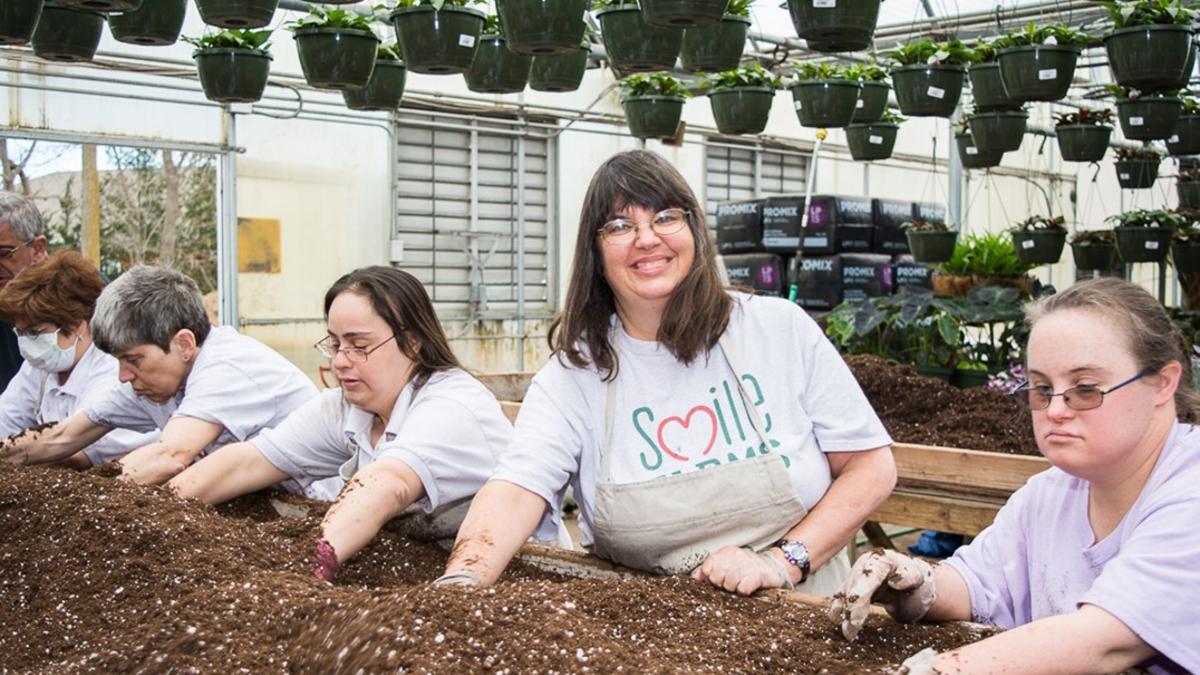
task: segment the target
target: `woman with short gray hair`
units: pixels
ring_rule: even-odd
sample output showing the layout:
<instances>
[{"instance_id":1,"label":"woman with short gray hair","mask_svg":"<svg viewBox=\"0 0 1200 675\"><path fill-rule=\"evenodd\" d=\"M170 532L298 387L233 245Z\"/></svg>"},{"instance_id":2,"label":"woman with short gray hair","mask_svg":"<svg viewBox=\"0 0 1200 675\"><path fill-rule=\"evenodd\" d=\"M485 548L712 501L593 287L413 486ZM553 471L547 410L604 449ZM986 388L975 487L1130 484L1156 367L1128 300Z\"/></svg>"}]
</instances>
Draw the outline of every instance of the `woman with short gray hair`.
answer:
<instances>
[{"instance_id":1,"label":"woman with short gray hair","mask_svg":"<svg viewBox=\"0 0 1200 675\"><path fill-rule=\"evenodd\" d=\"M157 442L138 448L121 459L123 478L145 484L161 484L187 467L193 460L226 444L247 440L282 421L288 414L317 394L315 386L300 370L271 349L229 327L210 327L198 288L192 280L177 271L159 267L136 266L111 283L100 296L90 325L96 347L118 358L120 385L105 397L37 437L19 442L0 455L9 462L33 464L57 461L95 442L115 428L163 432Z\"/></svg>"}]
</instances>

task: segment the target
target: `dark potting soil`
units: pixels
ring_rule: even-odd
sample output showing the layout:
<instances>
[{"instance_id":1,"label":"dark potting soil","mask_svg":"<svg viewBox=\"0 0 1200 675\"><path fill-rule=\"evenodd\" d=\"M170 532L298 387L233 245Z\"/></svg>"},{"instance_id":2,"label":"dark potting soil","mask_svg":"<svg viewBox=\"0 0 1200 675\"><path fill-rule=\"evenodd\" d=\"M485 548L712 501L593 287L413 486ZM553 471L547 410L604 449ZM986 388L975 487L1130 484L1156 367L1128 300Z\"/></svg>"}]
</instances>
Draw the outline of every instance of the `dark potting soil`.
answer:
<instances>
[{"instance_id":1,"label":"dark potting soil","mask_svg":"<svg viewBox=\"0 0 1200 675\"><path fill-rule=\"evenodd\" d=\"M303 519L270 516L268 494L251 495L219 509L177 499L163 490L129 485L94 473L0 465L0 670L18 672L133 671L193 673L262 672L377 672L399 668L420 672L734 671L857 672L886 669L925 647L948 649L980 638L968 625L905 627L874 616L855 643L846 643L820 609L741 598L683 578L568 580L517 563L495 588L476 591L432 587L427 583L442 573L446 552L387 531L344 568L333 586L315 580L307 567L323 508L293 497L284 500L310 511Z\"/></svg>"},{"instance_id":2,"label":"dark potting soil","mask_svg":"<svg viewBox=\"0 0 1200 675\"><path fill-rule=\"evenodd\" d=\"M984 388L959 389L941 380L921 376L910 367L892 363L880 357L867 355L852 355L844 358L892 438L900 442L1015 454L1039 455L1029 414L1025 412L1005 393Z\"/></svg>"}]
</instances>

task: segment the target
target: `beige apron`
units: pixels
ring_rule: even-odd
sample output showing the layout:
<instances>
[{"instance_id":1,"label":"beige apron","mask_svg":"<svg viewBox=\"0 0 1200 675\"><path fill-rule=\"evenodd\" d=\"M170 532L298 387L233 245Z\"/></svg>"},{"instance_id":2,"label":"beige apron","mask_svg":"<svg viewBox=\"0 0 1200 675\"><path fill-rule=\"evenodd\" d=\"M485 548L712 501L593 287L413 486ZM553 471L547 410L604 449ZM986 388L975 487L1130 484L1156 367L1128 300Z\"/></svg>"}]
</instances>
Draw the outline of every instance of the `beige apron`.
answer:
<instances>
[{"instance_id":1,"label":"beige apron","mask_svg":"<svg viewBox=\"0 0 1200 675\"><path fill-rule=\"evenodd\" d=\"M807 508L796 495L781 454L764 454L678 475L625 484L613 483L611 467L614 408L616 388L615 378L607 384L605 428L591 524L593 536L592 552L599 556L633 568L664 574L684 574L699 566L709 554L726 545L749 546L758 552L767 549L807 515ZM810 576L798 590L817 595L831 595L840 588L849 571L849 560L844 550ZM764 449L770 448L762 418L748 395L727 337L720 337L719 347L734 373L744 407Z\"/></svg>"}]
</instances>

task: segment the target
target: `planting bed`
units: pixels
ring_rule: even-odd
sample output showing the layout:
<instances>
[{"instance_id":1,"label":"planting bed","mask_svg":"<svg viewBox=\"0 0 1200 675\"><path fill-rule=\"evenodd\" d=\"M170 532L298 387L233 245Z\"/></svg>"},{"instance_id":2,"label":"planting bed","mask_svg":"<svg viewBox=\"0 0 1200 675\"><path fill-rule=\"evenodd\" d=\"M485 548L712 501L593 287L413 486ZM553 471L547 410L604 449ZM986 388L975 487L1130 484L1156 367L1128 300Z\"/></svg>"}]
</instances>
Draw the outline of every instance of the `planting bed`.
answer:
<instances>
[{"instance_id":1,"label":"planting bed","mask_svg":"<svg viewBox=\"0 0 1200 675\"><path fill-rule=\"evenodd\" d=\"M308 556L323 508L310 503L306 518L276 518L265 495L253 495L216 510L162 492L113 481L111 467L79 474L64 469L0 467L0 658L4 670L20 672L117 671L181 672L376 672L399 669L421 672L712 671L862 672L886 669L926 646L947 649L981 637L968 625L903 627L875 615L855 643L846 643L819 608L791 603L773 603L726 594L684 578L650 578L569 580L517 563L495 589L472 592L428 586L443 568L445 552L388 530L345 568L334 586L315 581L307 572Z\"/></svg>"}]
</instances>

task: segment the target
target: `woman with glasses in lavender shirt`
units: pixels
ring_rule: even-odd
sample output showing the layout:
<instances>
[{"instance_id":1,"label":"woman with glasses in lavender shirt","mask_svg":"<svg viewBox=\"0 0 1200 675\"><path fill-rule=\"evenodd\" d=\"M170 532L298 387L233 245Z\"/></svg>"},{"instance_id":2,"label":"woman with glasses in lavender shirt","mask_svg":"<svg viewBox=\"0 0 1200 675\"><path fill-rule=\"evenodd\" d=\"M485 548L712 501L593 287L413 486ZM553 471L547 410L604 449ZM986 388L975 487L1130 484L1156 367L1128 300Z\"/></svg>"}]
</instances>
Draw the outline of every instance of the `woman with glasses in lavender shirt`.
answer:
<instances>
[{"instance_id":1,"label":"woman with glasses in lavender shirt","mask_svg":"<svg viewBox=\"0 0 1200 675\"><path fill-rule=\"evenodd\" d=\"M493 470L496 455L508 441L512 428L495 398L482 384L462 370L451 349L425 289L411 274L389 267L367 267L342 277L327 292L324 304L328 335L315 346L329 361L341 388L327 391L296 410L275 428L245 442L228 446L177 476L169 485L180 495L216 504L293 478L311 496L337 499L324 518L321 537L315 544L314 574L331 582L341 564L369 543L385 523L412 507L426 514L427 535L432 538L452 538L471 498Z\"/></svg>"},{"instance_id":2,"label":"woman with glasses in lavender shirt","mask_svg":"<svg viewBox=\"0 0 1200 675\"><path fill-rule=\"evenodd\" d=\"M1118 672L1138 665L1155 673L1200 672L1200 455L1200 400L1193 381L1191 346L1151 294L1123 280L1103 279L1081 283L1030 305L1025 312L1032 327L1027 354L1029 381L1015 394L1031 412L1037 444L1054 468L1035 476L1008 501L989 528L937 568L889 550L860 558L830 613L852 640L866 618L871 600L881 602L900 621L972 620L1009 629L1004 633L946 654L921 653L908 660L908 672Z\"/></svg>"}]
</instances>

